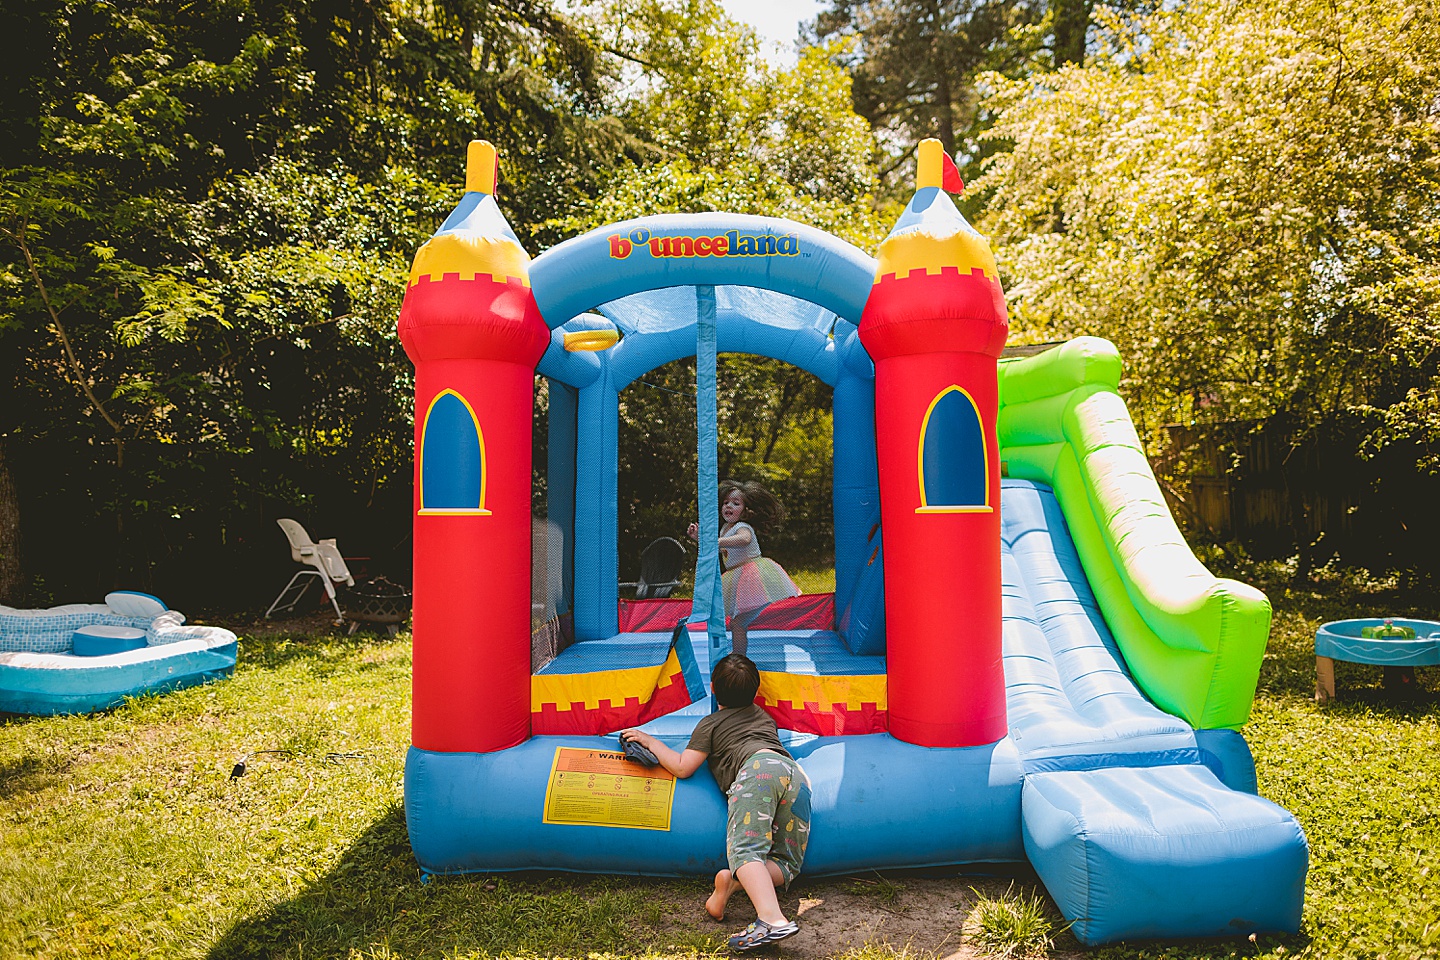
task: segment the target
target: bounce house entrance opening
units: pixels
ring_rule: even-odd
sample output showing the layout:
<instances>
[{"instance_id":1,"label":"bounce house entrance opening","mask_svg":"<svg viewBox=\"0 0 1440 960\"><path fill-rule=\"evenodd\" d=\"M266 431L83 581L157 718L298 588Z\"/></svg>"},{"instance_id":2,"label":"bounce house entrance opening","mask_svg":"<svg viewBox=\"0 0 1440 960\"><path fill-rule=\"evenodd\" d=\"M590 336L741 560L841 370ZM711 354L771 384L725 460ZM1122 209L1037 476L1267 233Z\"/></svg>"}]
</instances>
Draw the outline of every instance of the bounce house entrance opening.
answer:
<instances>
[{"instance_id":1,"label":"bounce house entrance opening","mask_svg":"<svg viewBox=\"0 0 1440 960\"><path fill-rule=\"evenodd\" d=\"M757 480L778 497L786 510L786 520L763 541L764 552L786 566L823 567L833 563L831 388L818 378L792 365L750 354L721 354L718 365L719 421L717 476L722 479ZM685 539L685 524L695 519L697 488L694 358L681 358L643 374L621 392L618 431L618 562L622 581L635 582L642 571L641 555L657 538L670 537L683 542L687 552L680 584L671 595L688 598L693 585L694 545ZM633 591L621 589L622 601Z\"/></svg>"},{"instance_id":2,"label":"bounce house entrance opening","mask_svg":"<svg viewBox=\"0 0 1440 960\"><path fill-rule=\"evenodd\" d=\"M806 300L761 288L664 287L605 304L575 324L588 334L613 323L616 341L598 357L598 377L563 355L537 389L533 507L535 518L532 606L532 731L537 734L606 734L630 725L681 733L709 710L708 665L729 649L735 623L724 624L717 564L712 558L712 603L695 604L696 565L705 550L685 537L687 523L710 515L719 529L716 479L760 479L802 516L821 516L822 544L803 553L778 530L757 530L762 558L784 565L828 555L835 562L835 589L793 597L780 588L749 625L748 654L762 670L760 700L782 728L800 734L840 735L883 731L886 712L882 564L875 468L872 369L848 321ZM685 556L664 578L640 562L646 549L666 540ZM717 344L726 349L708 386L697 372L696 349L714 358ZM776 461L802 481L790 486L769 476ZM721 438L706 456L698 455L696 439ZM775 409L749 409L773 391ZM708 315L712 334L695 321Z\"/></svg>"},{"instance_id":3,"label":"bounce house entrance opening","mask_svg":"<svg viewBox=\"0 0 1440 960\"><path fill-rule=\"evenodd\" d=\"M535 404L532 423L531 546L531 672L537 671L560 654L573 640L573 595L575 431L564 411L573 410L576 391L562 383L537 375L534 379ZM555 432L551 431L551 398L560 411Z\"/></svg>"}]
</instances>

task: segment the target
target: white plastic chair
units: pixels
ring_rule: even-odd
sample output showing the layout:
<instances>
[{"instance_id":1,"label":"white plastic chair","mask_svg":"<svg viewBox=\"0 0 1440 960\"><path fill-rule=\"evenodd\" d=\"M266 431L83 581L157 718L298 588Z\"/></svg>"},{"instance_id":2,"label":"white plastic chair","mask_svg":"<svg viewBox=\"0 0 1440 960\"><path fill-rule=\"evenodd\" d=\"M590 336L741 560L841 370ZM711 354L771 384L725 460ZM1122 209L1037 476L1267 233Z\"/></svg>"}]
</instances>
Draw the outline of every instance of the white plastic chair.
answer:
<instances>
[{"instance_id":1,"label":"white plastic chair","mask_svg":"<svg viewBox=\"0 0 1440 960\"><path fill-rule=\"evenodd\" d=\"M293 609L303 597L313 578L319 578L337 615L337 624L345 620L338 602L335 584L339 583L354 587L354 580L333 538L314 543L302 525L291 519L276 519L290 543L292 559L313 569L303 569L297 572L277 597L265 614L268 619L275 611L287 612ZM286 599L294 589L294 597Z\"/></svg>"}]
</instances>

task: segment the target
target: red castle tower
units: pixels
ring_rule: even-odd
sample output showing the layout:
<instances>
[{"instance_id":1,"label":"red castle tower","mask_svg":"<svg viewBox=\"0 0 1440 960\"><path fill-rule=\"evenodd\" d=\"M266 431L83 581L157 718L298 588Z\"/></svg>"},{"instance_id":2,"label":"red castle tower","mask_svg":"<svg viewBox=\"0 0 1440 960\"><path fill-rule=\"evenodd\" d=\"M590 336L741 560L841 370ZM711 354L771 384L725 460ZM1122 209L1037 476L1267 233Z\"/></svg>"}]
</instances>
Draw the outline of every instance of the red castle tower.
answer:
<instances>
[{"instance_id":1,"label":"red castle tower","mask_svg":"<svg viewBox=\"0 0 1440 960\"><path fill-rule=\"evenodd\" d=\"M498 159L491 143L476 140L469 146L465 196L434 237L417 251L399 318L399 336L416 370L416 445L413 626L414 640L412 742L416 748L447 752L491 752L515 745L530 737L530 664L529 660L531 431L534 369L551 336L529 287L528 258L495 202Z\"/></svg>"},{"instance_id":2,"label":"red castle tower","mask_svg":"<svg viewBox=\"0 0 1440 960\"><path fill-rule=\"evenodd\" d=\"M906 742L935 747L973 746L997 741L1007 733L1001 641L1000 472L996 426L998 407L998 361L1008 332L1005 302L990 246L960 214L941 186L961 189L958 174L936 139L919 145L916 193L880 249L876 280L858 332L875 365L877 445L884 542L889 721L890 734Z\"/></svg>"}]
</instances>

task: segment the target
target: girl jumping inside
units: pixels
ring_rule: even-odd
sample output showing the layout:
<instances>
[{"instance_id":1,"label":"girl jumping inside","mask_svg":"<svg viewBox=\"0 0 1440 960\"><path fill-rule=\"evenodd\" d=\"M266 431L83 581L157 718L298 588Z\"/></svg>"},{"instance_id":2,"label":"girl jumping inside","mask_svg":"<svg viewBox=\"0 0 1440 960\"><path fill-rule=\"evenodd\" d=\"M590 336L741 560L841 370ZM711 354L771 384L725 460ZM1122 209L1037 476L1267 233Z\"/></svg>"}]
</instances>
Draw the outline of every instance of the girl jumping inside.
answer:
<instances>
[{"instance_id":1,"label":"girl jumping inside","mask_svg":"<svg viewBox=\"0 0 1440 960\"><path fill-rule=\"evenodd\" d=\"M774 601L801 595L801 591L777 562L762 555L754 522L768 533L784 518L784 509L776 497L757 482L725 480L719 484L721 526L718 542L726 569L721 578L725 613L731 624L734 653L745 655L748 647L748 626L762 610ZM689 537L698 541L699 525L691 522L686 533Z\"/></svg>"}]
</instances>

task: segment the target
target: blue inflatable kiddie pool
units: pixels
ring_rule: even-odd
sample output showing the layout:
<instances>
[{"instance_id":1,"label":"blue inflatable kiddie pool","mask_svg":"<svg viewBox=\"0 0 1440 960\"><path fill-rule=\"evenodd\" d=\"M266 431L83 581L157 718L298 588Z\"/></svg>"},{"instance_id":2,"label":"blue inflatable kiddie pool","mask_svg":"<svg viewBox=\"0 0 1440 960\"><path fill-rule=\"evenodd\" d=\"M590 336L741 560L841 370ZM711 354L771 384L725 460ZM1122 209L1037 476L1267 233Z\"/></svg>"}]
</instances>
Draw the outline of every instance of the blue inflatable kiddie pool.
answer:
<instances>
[{"instance_id":1,"label":"blue inflatable kiddie pool","mask_svg":"<svg viewBox=\"0 0 1440 960\"><path fill-rule=\"evenodd\" d=\"M39 715L88 713L119 705L128 697L168 691L231 676L236 663L237 639L234 633L219 627L185 625L185 615L169 609L156 597L131 591L117 591L107 595L105 604L74 604L45 609L16 609L0 605L0 712Z\"/></svg>"}]
</instances>

